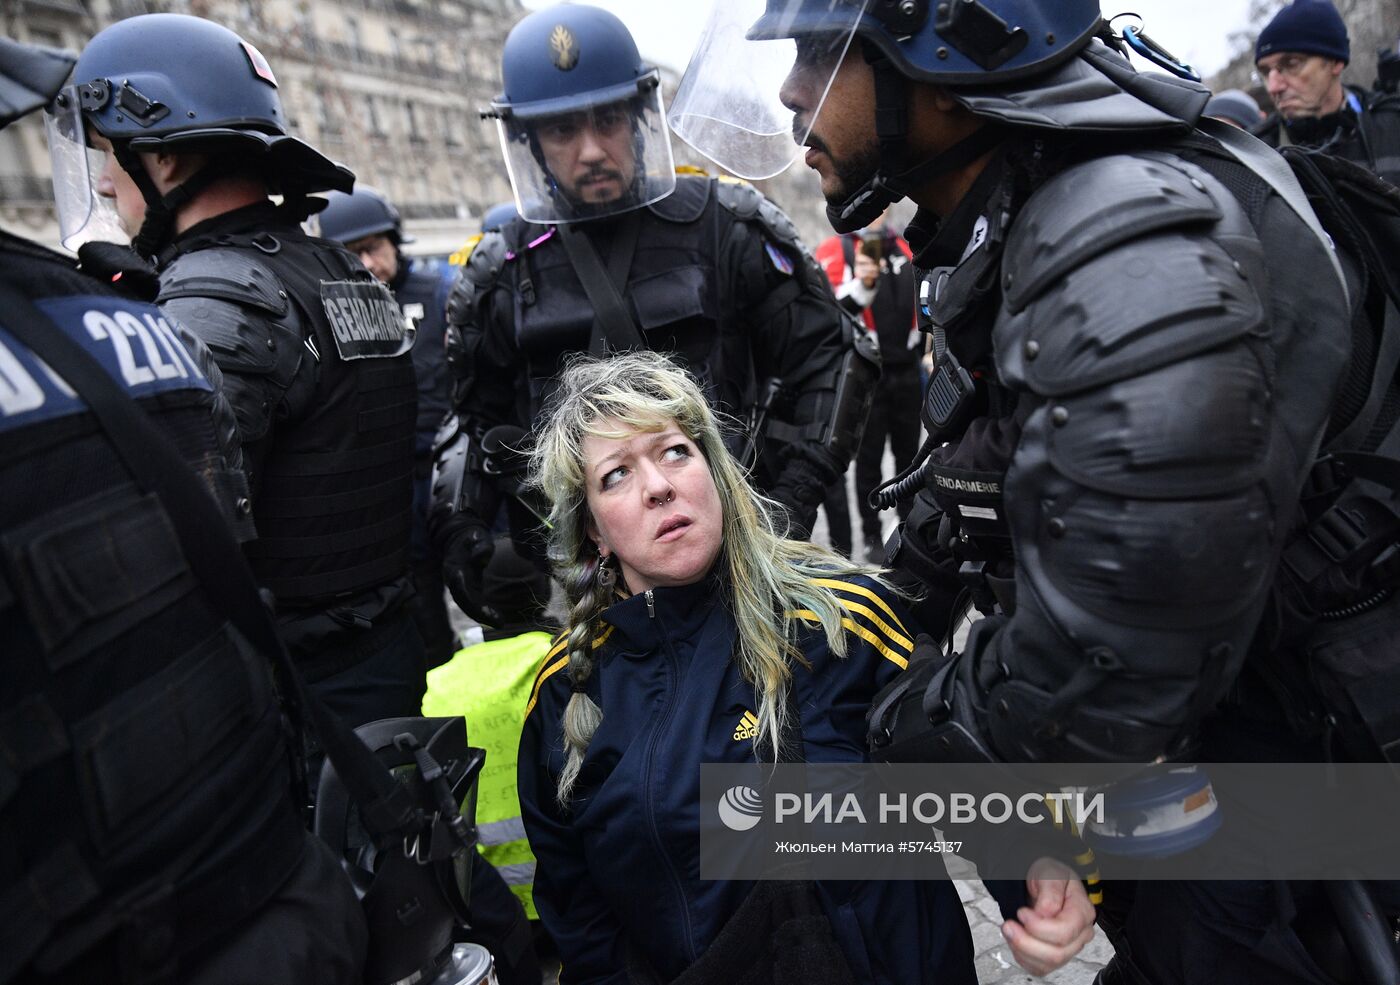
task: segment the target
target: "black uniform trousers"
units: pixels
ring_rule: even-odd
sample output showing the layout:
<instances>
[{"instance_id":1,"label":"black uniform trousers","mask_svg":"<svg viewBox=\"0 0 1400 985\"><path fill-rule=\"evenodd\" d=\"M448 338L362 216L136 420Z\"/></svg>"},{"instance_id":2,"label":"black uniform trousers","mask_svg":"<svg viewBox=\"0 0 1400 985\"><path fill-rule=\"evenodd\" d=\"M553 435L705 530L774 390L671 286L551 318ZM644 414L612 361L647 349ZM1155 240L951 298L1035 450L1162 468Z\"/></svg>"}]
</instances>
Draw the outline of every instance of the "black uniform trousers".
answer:
<instances>
[{"instance_id":1,"label":"black uniform trousers","mask_svg":"<svg viewBox=\"0 0 1400 985\"><path fill-rule=\"evenodd\" d=\"M882 541L880 515L868 502L869 493L881 484L883 459L887 441L894 457L897 474L907 468L917 454L920 431L921 382L917 364L885 368L875 393L869 417L855 458L857 502L864 537L867 542ZM898 511L901 521L907 518L912 499L899 505Z\"/></svg>"}]
</instances>

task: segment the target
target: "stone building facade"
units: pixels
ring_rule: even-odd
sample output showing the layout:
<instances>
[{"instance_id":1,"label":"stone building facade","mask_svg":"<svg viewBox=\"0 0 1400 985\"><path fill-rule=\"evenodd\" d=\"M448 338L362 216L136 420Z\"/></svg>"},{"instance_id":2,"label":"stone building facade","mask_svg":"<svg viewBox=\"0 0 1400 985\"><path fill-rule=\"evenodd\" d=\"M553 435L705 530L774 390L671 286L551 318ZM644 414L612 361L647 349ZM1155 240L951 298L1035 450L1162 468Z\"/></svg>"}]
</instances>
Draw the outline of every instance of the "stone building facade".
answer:
<instances>
[{"instance_id":1,"label":"stone building facade","mask_svg":"<svg viewBox=\"0 0 1400 985\"><path fill-rule=\"evenodd\" d=\"M143 13L170 12L200 15L227 25L259 48L273 67L292 131L355 172L360 183L382 190L399 206L418 253L448 254L476 230L486 208L511 197L494 125L478 116L499 89L498 53L509 29L526 11L518 0L2 0L0 26L9 37L79 50L91 35L116 20ZM40 119L33 115L0 133L0 226L53 245L58 237L49 184L49 164ZM792 215L810 244L829 234L815 177L800 166L761 187ZM677 162L705 166L681 141L674 140Z\"/></svg>"}]
</instances>

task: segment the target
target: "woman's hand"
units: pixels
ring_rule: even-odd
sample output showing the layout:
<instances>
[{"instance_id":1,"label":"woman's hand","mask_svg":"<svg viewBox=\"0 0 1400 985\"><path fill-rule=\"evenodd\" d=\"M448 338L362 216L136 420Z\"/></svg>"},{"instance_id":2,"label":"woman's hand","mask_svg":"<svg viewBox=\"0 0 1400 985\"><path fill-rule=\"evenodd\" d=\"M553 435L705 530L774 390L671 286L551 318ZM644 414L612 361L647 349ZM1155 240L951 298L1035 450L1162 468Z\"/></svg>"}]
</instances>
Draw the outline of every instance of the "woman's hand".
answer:
<instances>
[{"instance_id":1,"label":"woman's hand","mask_svg":"<svg viewBox=\"0 0 1400 985\"><path fill-rule=\"evenodd\" d=\"M1033 975L1042 976L1057 970L1077 954L1093 938L1095 910L1081 881L1068 867L1051 858L1040 858L1031 865L1026 882L1032 906L1018 911L1016 920L1007 920L1001 928L1017 963Z\"/></svg>"}]
</instances>

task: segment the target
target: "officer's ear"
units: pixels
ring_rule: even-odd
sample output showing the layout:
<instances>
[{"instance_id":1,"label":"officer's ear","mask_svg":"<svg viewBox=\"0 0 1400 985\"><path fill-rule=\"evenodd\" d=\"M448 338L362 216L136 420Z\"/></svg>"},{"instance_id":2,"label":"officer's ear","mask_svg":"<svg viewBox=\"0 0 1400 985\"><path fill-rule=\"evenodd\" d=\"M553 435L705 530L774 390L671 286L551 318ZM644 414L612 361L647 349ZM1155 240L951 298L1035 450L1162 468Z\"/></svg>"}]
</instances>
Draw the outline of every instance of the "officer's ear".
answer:
<instances>
[{"instance_id":1,"label":"officer's ear","mask_svg":"<svg viewBox=\"0 0 1400 985\"><path fill-rule=\"evenodd\" d=\"M185 182L207 164L207 158L203 155L158 151L154 153L143 155L146 159L148 169L157 187L163 194Z\"/></svg>"},{"instance_id":2,"label":"officer's ear","mask_svg":"<svg viewBox=\"0 0 1400 985\"><path fill-rule=\"evenodd\" d=\"M983 126L984 120L976 116L959 101L948 88L927 83L911 83L909 108L910 140L911 149L920 154L935 154L947 149Z\"/></svg>"},{"instance_id":3,"label":"officer's ear","mask_svg":"<svg viewBox=\"0 0 1400 985\"><path fill-rule=\"evenodd\" d=\"M590 517L586 525L586 535L593 543L597 552L601 558L607 556L609 549L604 541L595 521Z\"/></svg>"}]
</instances>

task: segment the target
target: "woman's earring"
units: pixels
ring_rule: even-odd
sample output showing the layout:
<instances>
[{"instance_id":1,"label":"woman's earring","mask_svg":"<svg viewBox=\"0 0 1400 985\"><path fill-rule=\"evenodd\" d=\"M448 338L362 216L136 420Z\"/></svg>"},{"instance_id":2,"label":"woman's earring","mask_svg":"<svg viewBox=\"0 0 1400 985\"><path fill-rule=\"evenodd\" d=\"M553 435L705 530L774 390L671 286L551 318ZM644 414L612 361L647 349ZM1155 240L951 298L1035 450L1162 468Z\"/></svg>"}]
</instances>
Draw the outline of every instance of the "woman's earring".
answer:
<instances>
[{"instance_id":1,"label":"woman's earring","mask_svg":"<svg viewBox=\"0 0 1400 985\"><path fill-rule=\"evenodd\" d=\"M616 585L617 571L611 555L604 555L599 558L596 576L598 586L604 593L611 593Z\"/></svg>"}]
</instances>

